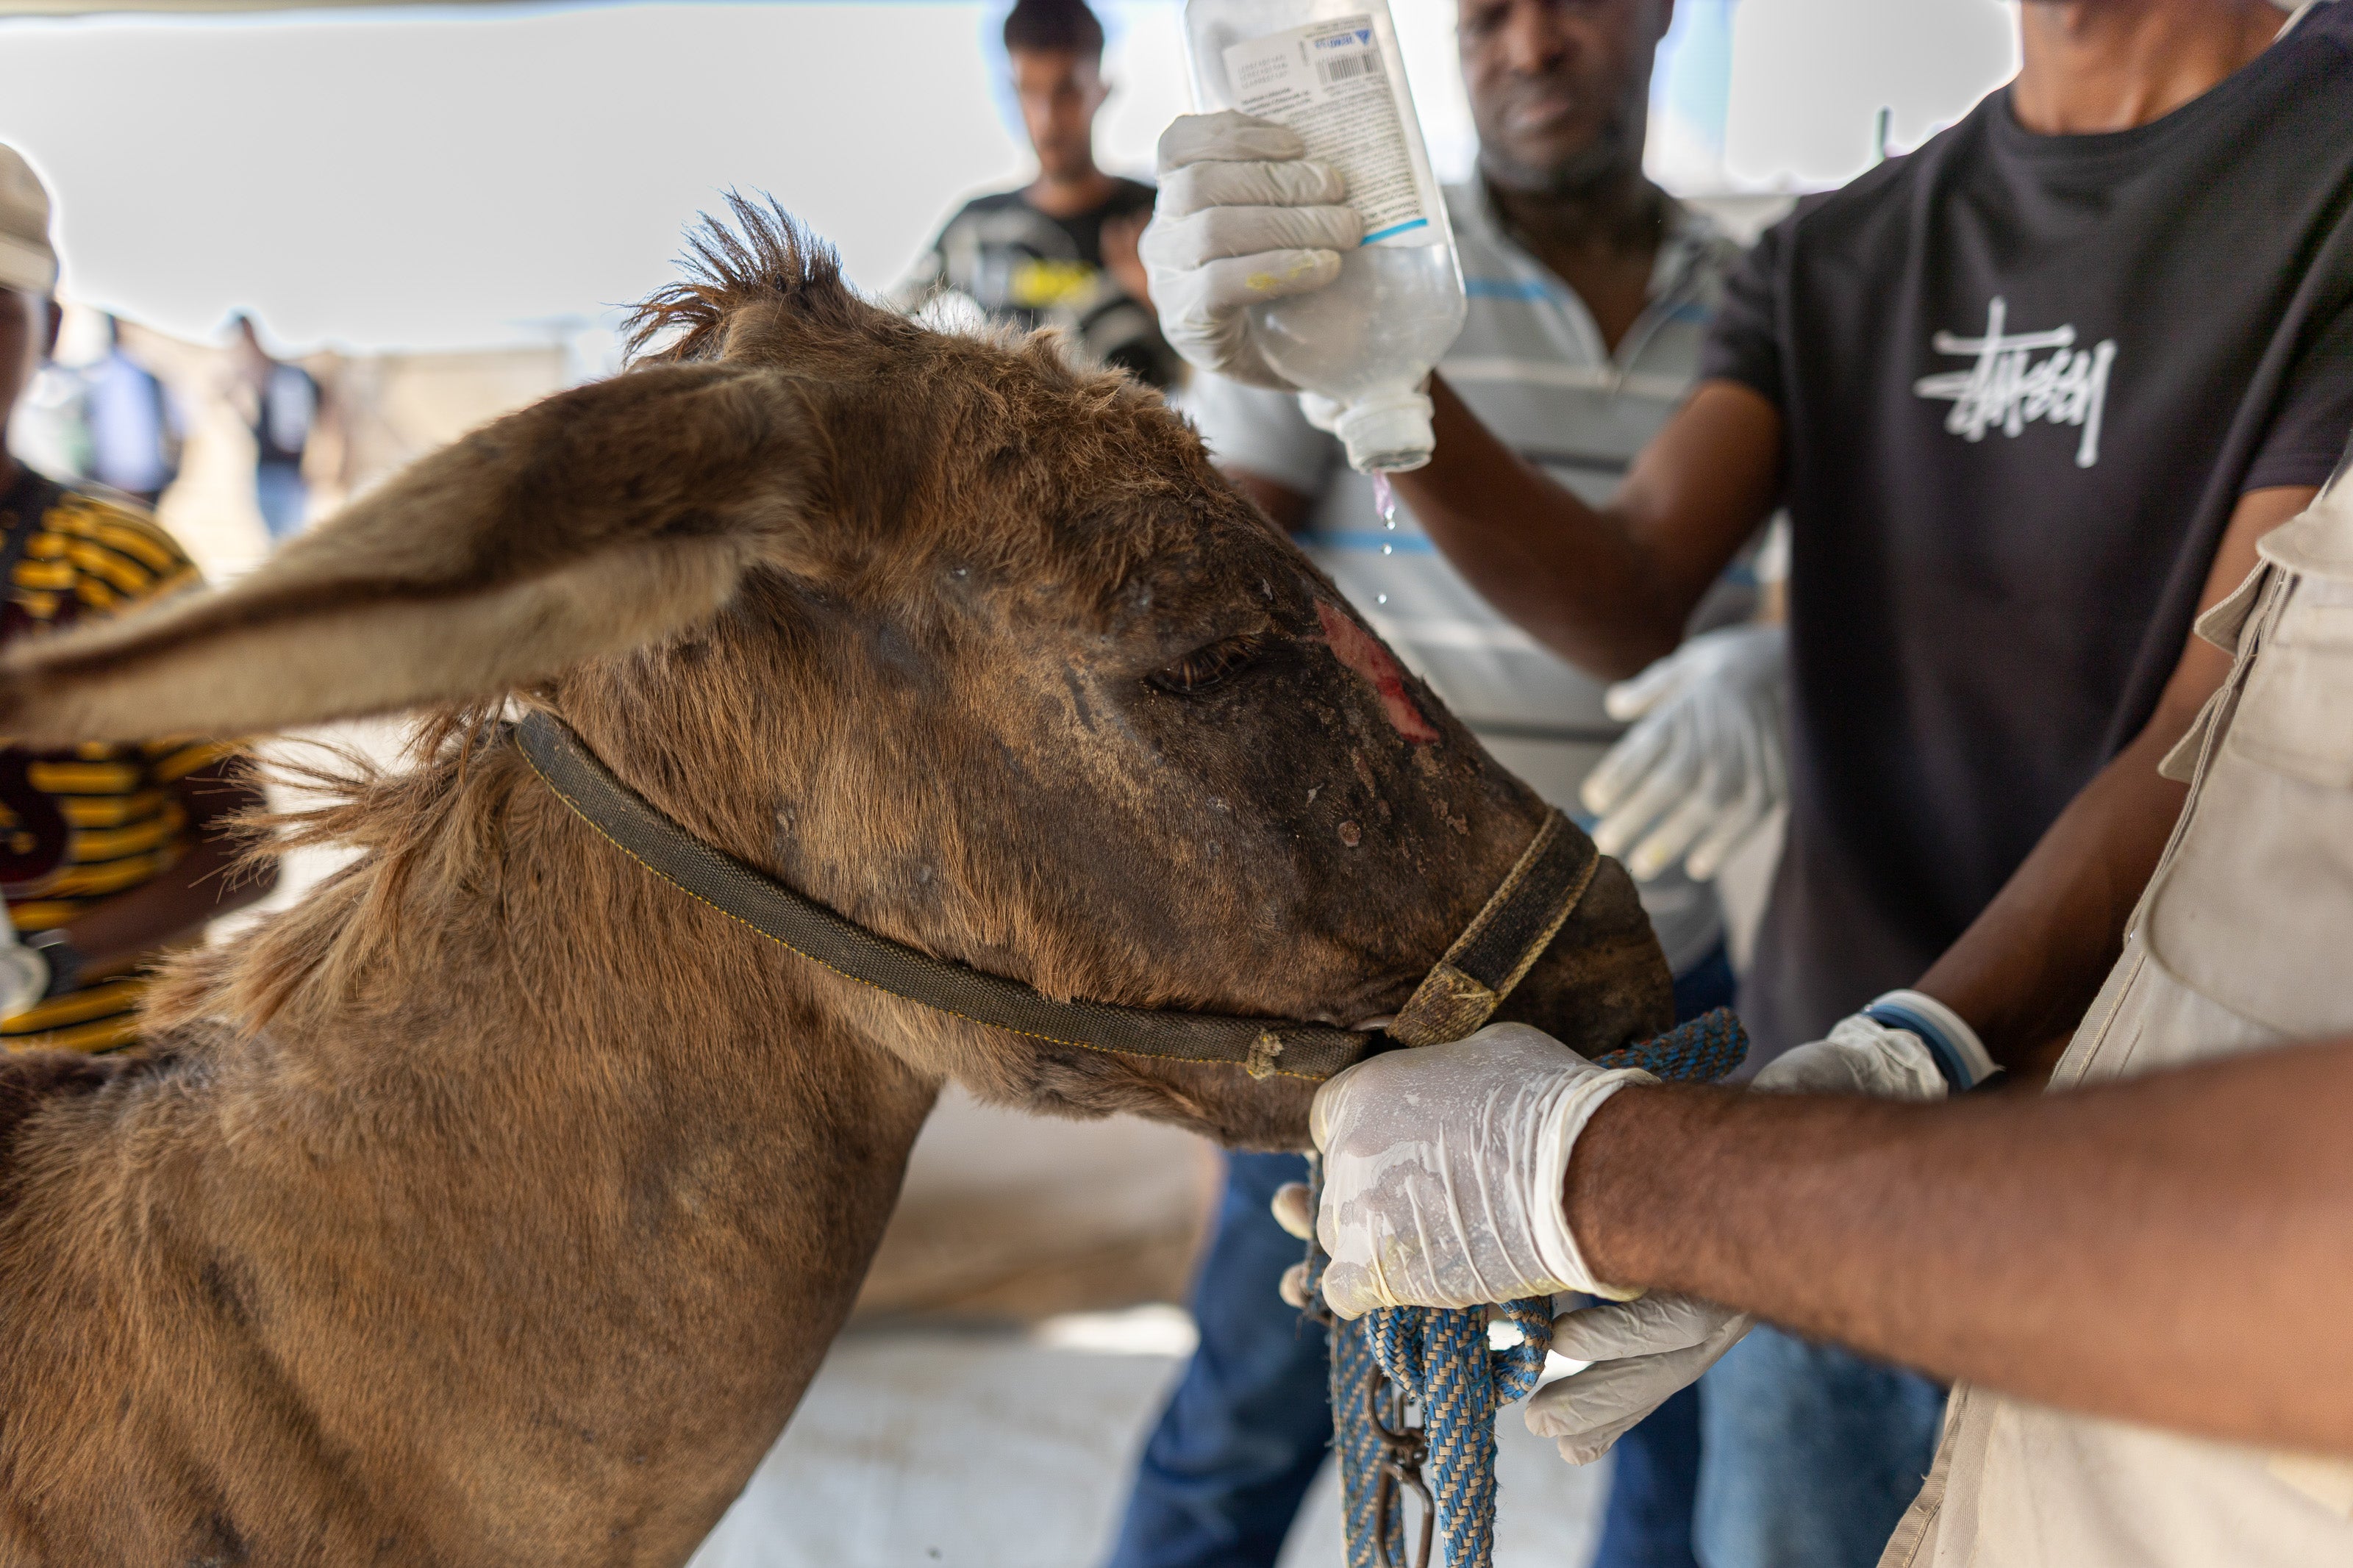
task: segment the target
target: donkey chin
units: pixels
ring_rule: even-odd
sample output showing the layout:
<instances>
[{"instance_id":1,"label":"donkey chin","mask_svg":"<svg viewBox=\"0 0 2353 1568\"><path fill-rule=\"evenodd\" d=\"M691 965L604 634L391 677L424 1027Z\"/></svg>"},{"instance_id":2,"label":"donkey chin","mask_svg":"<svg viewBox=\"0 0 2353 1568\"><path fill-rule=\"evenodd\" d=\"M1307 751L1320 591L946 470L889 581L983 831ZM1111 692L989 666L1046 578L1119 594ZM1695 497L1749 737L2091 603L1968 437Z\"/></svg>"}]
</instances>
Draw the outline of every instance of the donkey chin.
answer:
<instances>
[{"instance_id":1,"label":"donkey chin","mask_svg":"<svg viewBox=\"0 0 2353 1568\"><path fill-rule=\"evenodd\" d=\"M1148 389L1074 361L1059 340L938 331L862 300L782 214L737 201L734 224L702 232L691 273L639 310L630 370L499 419L393 478L235 584L11 650L0 663L0 733L37 746L171 734L255 735L365 714L424 714L404 762L321 763L322 796L278 824L275 844L341 843L355 857L294 907L164 968L138 1052L97 1062L27 1057L0 1073L0 1563L682 1563L773 1442L849 1308L940 1084L1061 1115L1137 1111L1254 1146L1299 1147L1312 1082L1215 1064L1130 1058L954 1020L809 963L654 874L567 807L505 738L519 711L554 714L629 788L699 840L892 942L1063 998L1348 1026L1396 1011L1509 872L1546 816L1273 526L1219 477L1193 432ZM1593 1053L1665 1026L1669 978L1628 879L1608 861L1505 1010Z\"/></svg>"}]
</instances>

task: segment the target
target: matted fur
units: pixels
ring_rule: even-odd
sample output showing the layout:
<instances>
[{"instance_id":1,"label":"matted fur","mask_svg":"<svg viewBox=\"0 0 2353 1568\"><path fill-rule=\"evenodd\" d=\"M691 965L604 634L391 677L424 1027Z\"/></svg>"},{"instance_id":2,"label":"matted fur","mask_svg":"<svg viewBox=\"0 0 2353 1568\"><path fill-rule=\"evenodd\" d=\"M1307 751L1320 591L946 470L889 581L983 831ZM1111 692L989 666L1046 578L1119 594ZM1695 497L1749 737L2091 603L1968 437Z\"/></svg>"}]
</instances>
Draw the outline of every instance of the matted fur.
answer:
<instances>
[{"instance_id":1,"label":"matted fur","mask_svg":"<svg viewBox=\"0 0 2353 1568\"><path fill-rule=\"evenodd\" d=\"M952 1076L989 1100L1071 1116L1130 1110L1261 1147L1301 1142L1308 1086L1216 1067L1125 1058L960 1024L819 971L642 871L555 801L495 726L516 703L555 710L630 784L701 836L890 937L1067 995L1351 1023L1395 1008L1517 857L1543 807L1365 635L1327 642L1333 588L1213 471L1197 438L1148 391L1071 362L1057 343L934 333L861 301L790 221L736 204L738 227L702 235L700 269L640 314L637 368L491 424L370 495L233 587L0 658L0 731L63 741L209 725L228 733L371 711L434 710L406 766L332 765L289 837L360 851L295 908L166 969L141 1060L11 1058L0 1076L0 1563L669 1564L683 1561L772 1443L849 1307L936 1088ZM1663 1024L1667 976L1627 878L1609 864L1511 1010L1593 1050ZM1184 690L1205 647L1236 656L1222 685Z\"/></svg>"}]
</instances>

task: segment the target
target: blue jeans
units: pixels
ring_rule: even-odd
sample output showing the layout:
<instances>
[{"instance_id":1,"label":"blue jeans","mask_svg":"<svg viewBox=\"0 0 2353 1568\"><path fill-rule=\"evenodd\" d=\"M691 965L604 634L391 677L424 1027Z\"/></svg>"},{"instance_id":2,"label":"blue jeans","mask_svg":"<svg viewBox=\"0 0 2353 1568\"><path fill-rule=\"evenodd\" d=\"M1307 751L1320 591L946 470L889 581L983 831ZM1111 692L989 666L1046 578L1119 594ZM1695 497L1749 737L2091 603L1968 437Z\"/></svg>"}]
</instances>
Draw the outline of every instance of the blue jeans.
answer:
<instances>
[{"instance_id":1,"label":"blue jeans","mask_svg":"<svg viewBox=\"0 0 2353 1568\"><path fill-rule=\"evenodd\" d=\"M1698 1409L1701 1446L1695 1531L1700 1560L1710 1568L1873 1568L1930 1468L1941 1429L1946 1391L1920 1375L1760 1325L1700 1380Z\"/></svg>"},{"instance_id":2,"label":"blue jeans","mask_svg":"<svg viewBox=\"0 0 2353 1568\"><path fill-rule=\"evenodd\" d=\"M1190 1303L1201 1341L1145 1447L1108 1568L1271 1568L1331 1442L1325 1336L1281 1302L1276 1289L1282 1271L1301 1259L1301 1244L1274 1224L1268 1206L1275 1188L1307 1175L1301 1155L1229 1154L1227 1187ZM1679 1020L1731 1003L1735 977L1721 948L1676 981L1675 998ZM1620 1456L1643 1454L1651 1427L1671 1428L1687 1411L1656 1414L1620 1440ZM1698 1437L1674 1429L1664 1447L1670 1474L1689 1474ZM1674 1523L1688 1554L1691 1510L1687 1489Z\"/></svg>"},{"instance_id":3,"label":"blue jeans","mask_svg":"<svg viewBox=\"0 0 2353 1568\"><path fill-rule=\"evenodd\" d=\"M281 542L301 531L306 519L307 488L298 465L269 462L256 465L256 502L272 542Z\"/></svg>"},{"instance_id":4,"label":"blue jeans","mask_svg":"<svg viewBox=\"0 0 2353 1568\"><path fill-rule=\"evenodd\" d=\"M1945 1396L1942 1388L1917 1374L1871 1362L1836 1347L1810 1344L1768 1326L1758 1326L1696 1385L1677 1394L1620 1440L1597 1568L1872 1568L1927 1472L1939 1435Z\"/></svg>"},{"instance_id":5,"label":"blue jeans","mask_svg":"<svg viewBox=\"0 0 2353 1568\"><path fill-rule=\"evenodd\" d=\"M1622 1436L1613 1449L1615 1466L1592 1568L1697 1568L1694 1525L1701 1470L1702 1416L1697 1385L1681 1390Z\"/></svg>"},{"instance_id":6,"label":"blue jeans","mask_svg":"<svg viewBox=\"0 0 2353 1568\"><path fill-rule=\"evenodd\" d=\"M1228 1180L1214 1234L1190 1302L1200 1333L1199 1345L1145 1447L1111 1562L1114 1568L1206 1568L1211 1565L1271 1565L1331 1441L1325 1331L1280 1301L1280 1276L1302 1258L1302 1244L1272 1222L1269 1202L1278 1186L1307 1179L1303 1156L1235 1152L1228 1155Z\"/></svg>"}]
</instances>

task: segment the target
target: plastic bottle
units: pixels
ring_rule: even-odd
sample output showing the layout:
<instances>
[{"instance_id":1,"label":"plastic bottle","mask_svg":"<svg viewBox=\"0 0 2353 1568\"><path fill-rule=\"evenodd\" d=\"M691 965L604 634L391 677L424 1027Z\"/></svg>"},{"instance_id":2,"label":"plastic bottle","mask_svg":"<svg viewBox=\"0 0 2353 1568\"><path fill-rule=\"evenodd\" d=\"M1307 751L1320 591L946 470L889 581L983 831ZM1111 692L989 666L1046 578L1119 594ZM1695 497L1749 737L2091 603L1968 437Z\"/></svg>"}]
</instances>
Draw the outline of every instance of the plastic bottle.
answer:
<instances>
[{"instance_id":1,"label":"plastic bottle","mask_svg":"<svg viewBox=\"0 0 2353 1568\"><path fill-rule=\"evenodd\" d=\"M1348 185L1345 199L1365 217L1366 237L1343 261L1339 279L1324 289L1251 307L1253 330L1267 363L1295 384L1343 405L1336 428L1353 467L1369 473L1406 470L1427 463L1434 442L1421 382L1458 335L1466 315L1464 289L1445 205L1420 133L1387 0L1187 0L1187 41L1196 106L1204 111L1230 108L1284 124L1305 140L1308 157L1338 169Z\"/></svg>"}]
</instances>

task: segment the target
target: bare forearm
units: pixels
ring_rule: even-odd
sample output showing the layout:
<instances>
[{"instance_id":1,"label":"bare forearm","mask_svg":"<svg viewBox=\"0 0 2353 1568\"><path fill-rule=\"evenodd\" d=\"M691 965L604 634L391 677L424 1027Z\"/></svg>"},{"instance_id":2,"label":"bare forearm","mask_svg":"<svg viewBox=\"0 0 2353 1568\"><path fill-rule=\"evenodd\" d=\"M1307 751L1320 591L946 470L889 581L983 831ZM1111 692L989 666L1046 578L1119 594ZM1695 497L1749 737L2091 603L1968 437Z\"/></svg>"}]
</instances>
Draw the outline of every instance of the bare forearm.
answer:
<instances>
[{"instance_id":1,"label":"bare forearm","mask_svg":"<svg viewBox=\"0 0 2353 1568\"><path fill-rule=\"evenodd\" d=\"M2123 752L2073 800L1993 901L1919 982L1917 988L1943 1001L1972 1024L1996 1061L2014 1071L2046 1070L2088 1007L2120 951L2126 924L2161 855L2188 789L2158 774L2157 766L2187 721L2158 723Z\"/></svg>"},{"instance_id":2,"label":"bare forearm","mask_svg":"<svg viewBox=\"0 0 2353 1568\"><path fill-rule=\"evenodd\" d=\"M1284 532L1295 532L1304 524L1313 504L1312 498L1282 483L1240 468L1228 468L1223 472L1236 489L1255 504Z\"/></svg>"},{"instance_id":3,"label":"bare forearm","mask_svg":"<svg viewBox=\"0 0 2353 1568\"><path fill-rule=\"evenodd\" d=\"M1617 1283L1694 1293L1947 1378L1967 1378L2045 1403L2234 1440L2353 1453L2353 1346L2337 1320L2353 1287L2353 1143L2342 1131L2353 1101L2353 1042L2335 1042L2052 1097L2014 1092L1939 1106L1669 1089L1630 1089L1610 1101L1579 1140L1567 1189L1570 1222L1599 1276ZM2259 1302L2263 1331L2248 1331L2248 1312Z\"/></svg>"},{"instance_id":4,"label":"bare forearm","mask_svg":"<svg viewBox=\"0 0 2353 1568\"><path fill-rule=\"evenodd\" d=\"M1674 647L1682 626L1675 605L1622 521L1597 510L1514 453L1473 417L1442 382L1433 382L1439 443L1430 465L1394 480L1426 531L1476 591L1530 635L1574 663L1609 678L1630 675Z\"/></svg>"},{"instance_id":5,"label":"bare forearm","mask_svg":"<svg viewBox=\"0 0 2353 1568\"><path fill-rule=\"evenodd\" d=\"M1439 440L1431 463L1394 481L1431 539L1478 592L1532 636L1571 661L1606 678L1629 676L1676 647L1693 605L1768 508L1779 462L1778 416L1760 397L1718 387L1703 389L1643 455L1620 494L1602 510L1588 505L1496 439L1440 379L1432 380Z\"/></svg>"}]
</instances>

